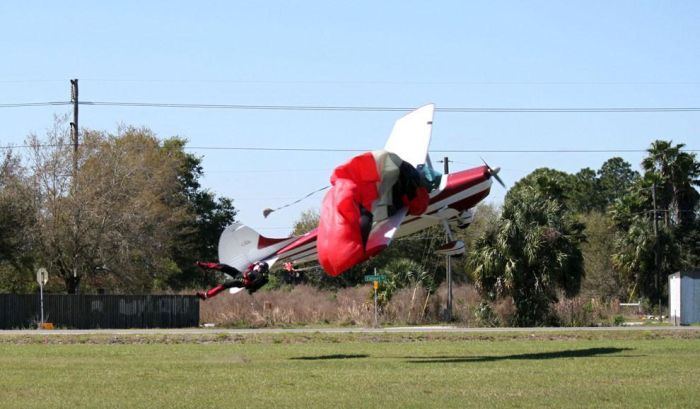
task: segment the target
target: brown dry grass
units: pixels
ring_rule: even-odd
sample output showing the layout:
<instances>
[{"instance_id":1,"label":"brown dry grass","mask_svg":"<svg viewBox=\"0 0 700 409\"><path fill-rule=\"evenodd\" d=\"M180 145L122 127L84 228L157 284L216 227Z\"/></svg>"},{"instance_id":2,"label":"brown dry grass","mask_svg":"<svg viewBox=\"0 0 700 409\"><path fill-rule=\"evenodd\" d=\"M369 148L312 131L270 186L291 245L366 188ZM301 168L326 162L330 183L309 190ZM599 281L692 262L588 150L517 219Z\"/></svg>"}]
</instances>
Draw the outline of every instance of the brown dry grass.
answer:
<instances>
[{"instance_id":1,"label":"brown dry grass","mask_svg":"<svg viewBox=\"0 0 700 409\"><path fill-rule=\"evenodd\" d=\"M234 295L226 293L200 304L200 322L230 327L279 327L313 325L370 326L374 324L374 307L371 286L364 286L341 289L337 291L322 290L306 285L257 292L252 296L244 292ZM448 288L444 284L435 292L430 294L422 287L401 289L395 292L390 302L379 310L379 325L409 325L443 323ZM612 325L614 319L620 312L616 302L605 302L577 297L569 299L561 297L560 301L552 306L552 311L561 326L583 326ZM475 312L484 300L472 285L461 284L453 286L453 324L469 327L477 327L490 324L479 320ZM503 299L488 303L496 319L495 325L507 326L511 323L515 308L511 299Z\"/></svg>"},{"instance_id":2,"label":"brown dry grass","mask_svg":"<svg viewBox=\"0 0 700 409\"><path fill-rule=\"evenodd\" d=\"M355 325L368 325L373 318L368 289L364 287L342 289L336 292L321 290L305 285L300 285L292 287L259 292L251 296L244 292L234 295L225 294L202 303L200 310L200 323L214 323L218 325L255 327L318 324Z\"/></svg>"},{"instance_id":3,"label":"brown dry grass","mask_svg":"<svg viewBox=\"0 0 700 409\"><path fill-rule=\"evenodd\" d=\"M365 286L342 289L335 292L318 289L304 284L292 287L259 292L251 296L244 292L234 295L224 294L202 303L200 310L200 322L235 327L291 326L327 324L338 325L372 325L374 321L374 307L371 287ZM403 289L396 292L389 303L379 310L379 323L386 325L417 324L435 323L443 321L447 292L446 286L442 285L436 292L428 294L427 290L421 287ZM457 323L468 326L476 326L473 310L481 301L481 297L471 285L458 285L453 287L453 315Z\"/></svg>"},{"instance_id":4,"label":"brown dry grass","mask_svg":"<svg viewBox=\"0 0 700 409\"><path fill-rule=\"evenodd\" d=\"M552 310L561 326L584 326L615 325L615 317L622 317L618 299L603 301L593 298L580 297L568 298L560 297L560 300L552 306ZM625 318L634 318L634 314Z\"/></svg>"}]
</instances>

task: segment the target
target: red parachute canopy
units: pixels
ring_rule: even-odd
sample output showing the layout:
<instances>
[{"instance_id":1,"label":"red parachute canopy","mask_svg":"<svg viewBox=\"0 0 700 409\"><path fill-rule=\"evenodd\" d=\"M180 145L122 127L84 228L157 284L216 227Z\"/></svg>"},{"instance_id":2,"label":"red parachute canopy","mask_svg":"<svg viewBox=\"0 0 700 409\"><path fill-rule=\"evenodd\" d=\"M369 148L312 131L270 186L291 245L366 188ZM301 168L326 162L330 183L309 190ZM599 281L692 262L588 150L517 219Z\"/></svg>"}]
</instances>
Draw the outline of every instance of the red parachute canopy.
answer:
<instances>
[{"instance_id":1,"label":"red parachute canopy","mask_svg":"<svg viewBox=\"0 0 700 409\"><path fill-rule=\"evenodd\" d=\"M336 276L356 264L367 258L365 252L360 223L361 213L358 204L371 212L372 204L378 197L377 183L381 180L374 157L370 151L354 158L335 169L331 178L332 187L325 196L323 200L317 238L317 247L320 264L330 276Z\"/></svg>"}]
</instances>

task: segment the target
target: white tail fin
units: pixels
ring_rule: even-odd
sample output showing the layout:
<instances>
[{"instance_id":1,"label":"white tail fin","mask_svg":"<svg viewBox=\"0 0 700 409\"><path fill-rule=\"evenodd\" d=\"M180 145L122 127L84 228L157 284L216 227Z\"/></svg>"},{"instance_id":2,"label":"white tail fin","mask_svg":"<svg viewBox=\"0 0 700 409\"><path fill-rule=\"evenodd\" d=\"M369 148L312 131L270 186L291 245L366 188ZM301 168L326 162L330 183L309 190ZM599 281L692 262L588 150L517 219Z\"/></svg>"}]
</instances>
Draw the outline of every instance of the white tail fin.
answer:
<instances>
[{"instance_id":1,"label":"white tail fin","mask_svg":"<svg viewBox=\"0 0 700 409\"><path fill-rule=\"evenodd\" d=\"M384 149L397 155L414 166L426 163L427 155L431 137L434 108L434 104L428 104L417 109L397 120L385 145Z\"/></svg>"},{"instance_id":2,"label":"white tail fin","mask_svg":"<svg viewBox=\"0 0 700 409\"><path fill-rule=\"evenodd\" d=\"M239 223L233 223L226 228L220 237L218 249L219 257L219 262L233 267L241 271L245 270L249 265L257 261L266 261L271 268L278 257L274 255L278 250L295 240L295 237L281 238L277 239L264 237L251 228Z\"/></svg>"}]
</instances>

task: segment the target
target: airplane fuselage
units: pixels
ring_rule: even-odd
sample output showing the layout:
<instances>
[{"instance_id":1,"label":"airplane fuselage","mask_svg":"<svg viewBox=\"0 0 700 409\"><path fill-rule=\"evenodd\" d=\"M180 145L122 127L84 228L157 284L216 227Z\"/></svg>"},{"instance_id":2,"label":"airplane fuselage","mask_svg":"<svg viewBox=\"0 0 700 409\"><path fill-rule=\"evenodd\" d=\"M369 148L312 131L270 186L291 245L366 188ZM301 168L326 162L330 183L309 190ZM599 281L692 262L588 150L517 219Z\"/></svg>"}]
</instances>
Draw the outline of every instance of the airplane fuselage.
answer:
<instances>
[{"instance_id":1,"label":"airplane fuselage","mask_svg":"<svg viewBox=\"0 0 700 409\"><path fill-rule=\"evenodd\" d=\"M405 237L443 222L462 224L468 216L466 212L488 196L492 184L491 173L486 165L441 176L440 186L430 193L430 200L427 210L419 216L408 216L401 224L393 238ZM280 263L288 263L299 264L316 261L318 257L316 246L316 228L304 235L275 243L276 251L270 255L270 261Z\"/></svg>"}]
</instances>

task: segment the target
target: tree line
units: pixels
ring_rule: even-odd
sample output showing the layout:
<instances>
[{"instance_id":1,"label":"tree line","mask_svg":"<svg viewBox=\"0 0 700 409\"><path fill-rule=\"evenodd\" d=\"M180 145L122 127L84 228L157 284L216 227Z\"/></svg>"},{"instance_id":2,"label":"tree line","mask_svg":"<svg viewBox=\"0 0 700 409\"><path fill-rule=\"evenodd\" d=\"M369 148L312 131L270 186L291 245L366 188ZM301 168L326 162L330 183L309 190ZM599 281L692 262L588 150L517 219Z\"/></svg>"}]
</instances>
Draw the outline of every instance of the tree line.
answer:
<instances>
[{"instance_id":1,"label":"tree line","mask_svg":"<svg viewBox=\"0 0 700 409\"><path fill-rule=\"evenodd\" d=\"M106 290L111 292L144 293L204 285L214 278L203 275L192 263L199 259L216 260L218 238L223 228L234 220L236 213L232 200L203 189L199 181L203 174L201 158L184 151L185 139L174 137L161 140L148 128L122 127L114 133L86 129L82 131L79 149L75 152L64 117L59 118L45 136L30 135L25 144L30 148L22 154L7 149L0 161L0 292L28 292L34 288L34 273L39 266L46 267L54 278L49 285L50 290L72 293Z\"/></svg>"},{"instance_id":2,"label":"tree line","mask_svg":"<svg viewBox=\"0 0 700 409\"><path fill-rule=\"evenodd\" d=\"M658 139L651 144L641 164L642 173L633 170L630 164L618 157L609 159L596 171L586 168L573 175L547 168L538 169L516 183L506 196L499 218L482 233L474 244L469 260L476 284L483 294L491 299L511 297L516 307L515 325L540 325L550 323L552 318L550 307L561 296L570 297L584 290L586 295L602 299L642 300L646 305L659 305L666 302L668 275L680 270L690 270L700 268L700 195L695 187L700 185L700 165L695 154L683 151L684 145Z\"/></svg>"},{"instance_id":3,"label":"tree line","mask_svg":"<svg viewBox=\"0 0 700 409\"><path fill-rule=\"evenodd\" d=\"M216 260L219 235L237 216L232 199L216 195L199 184L204 172L201 158L184 151L186 140L178 137L160 139L149 128L121 127L114 133L84 129L79 149L74 153L65 118L60 118L44 136L29 135L26 152L5 151L0 159L0 292L28 292L35 289L34 274L39 266L47 267L53 276L49 289L71 293L99 291L141 293L210 285L215 277L205 275L192 264L196 260ZM598 170L587 168L573 174L547 168L538 168L512 186L502 205L480 204L472 226L455 234L467 244L467 255L454 261L453 273L457 280L472 282L487 300L511 299L516 309L513 325L540 325L552 322L551 305L560 298L581 294L600 299L645 300L649 305L665 301L668 274L700 266L700 167L695 154L670 141L656 140L650 146L639 173L620 157L609 158ZM386 302L397 289L422 287L433 292L445 278L445 259L433 253L445 240L441 226L396 241L386 251L334 279L312 269L295 278L282 271L272 279L272 286L302 281L324 289L363 284L363 276L376 268L389 277L380 297ZM312 210L301 213L293 233L300 234L316 226L319 214Z\"/></svg>"},{"instance_id":4,"label":"tree line","mask_svg":"<svg viewBox=\"0 0 700 409\"><path fill-rule=\"evenodd\" d=\"M457 280L472 282L484 298L490 300L511 299L517 311L510 325L522 326L556 324L551 308L560 298L580 295L601 300L642 301L647 307L666 302L668 275L680 270L697 269L700 265L700 196L696 188L700 183L700 165L695 154L683 151L684 145L658 139L651 144L641 165L642 174L633 169L631 164L618 157L607 159L598 170L586 168L572 174L549 168L536 169L518 182L508 192L502 206L479 204L473 225L455 235L466 243L466 257L454 260ZM319 286L355 285L361 282L362 275L376 268L389 277L379 296L386 301L398 288L414 288L419 285L433 292L445 278L445 259L432 254L436 247L446 241L441 226L413 236L397 240L383 253L344 274L340 280L330 280L321 275L310 281ZM298 234L310 230L318 221L318 214L308 210L302 214L297 224Z\"/></svg>"}]
</instances>

